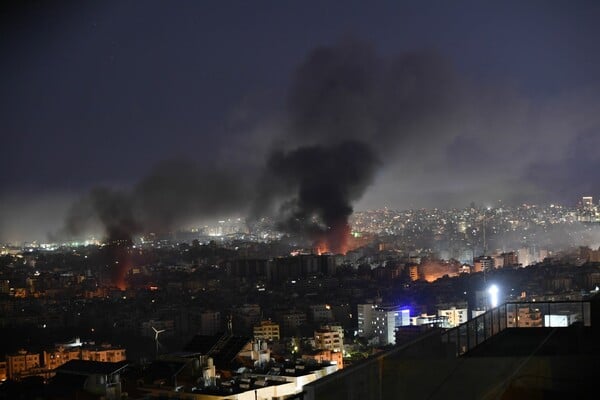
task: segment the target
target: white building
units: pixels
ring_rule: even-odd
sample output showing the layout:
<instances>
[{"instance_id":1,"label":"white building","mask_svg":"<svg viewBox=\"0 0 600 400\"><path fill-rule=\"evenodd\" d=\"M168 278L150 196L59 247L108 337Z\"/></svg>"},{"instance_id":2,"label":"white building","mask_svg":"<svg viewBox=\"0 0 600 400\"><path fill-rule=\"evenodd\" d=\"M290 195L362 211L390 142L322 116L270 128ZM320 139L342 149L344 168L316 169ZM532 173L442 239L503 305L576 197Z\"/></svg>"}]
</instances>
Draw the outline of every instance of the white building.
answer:
<instances>
[{"instance_id":1,"label":"white building","mask_svg":"<svg viewBox=\"0 0 600 400\"><path fill-rule=\"evenodd\" d=\"M382 307L375 304L358 304L358 336L370 339L377 338L379 345L395 344L395 331L397 327L410 325L410 314L409 310L396 307Z\"/></svg>"},{"instance_id":2,"label":"white building","mask_svg":"<svg viewBox=\"0 0 600 400\"><path fill-rule=\"evenodd\" d=\"M373 336L374 327L373 326L373 318L376 310L378 306L374 304L358 304L357 307L358 331L358 336L368 338Z\"/></svg>"},{"instance_id":3,"label":"white building","mask_svg":"<svg viewBox=\"0 0 600 400\"><path fill-rule=\"evenodd\" d=\"M467 321L468 319L468 308L460 308L452 307L448 309L438 309L438 316L444 318L446 323L446 328L450 328L455 327Z\"/></svg>"},{"instance_id":4,"label":"white building","mask_svg":"<svg viewBox=\"0 0 600 400\"><path fill-rule=\"evenodd\" d=\"M544 315L544 327L568 327L573 323L578 320L577 314L563 313L565 314L554 314Z\"/></svg>"}]
</instances>

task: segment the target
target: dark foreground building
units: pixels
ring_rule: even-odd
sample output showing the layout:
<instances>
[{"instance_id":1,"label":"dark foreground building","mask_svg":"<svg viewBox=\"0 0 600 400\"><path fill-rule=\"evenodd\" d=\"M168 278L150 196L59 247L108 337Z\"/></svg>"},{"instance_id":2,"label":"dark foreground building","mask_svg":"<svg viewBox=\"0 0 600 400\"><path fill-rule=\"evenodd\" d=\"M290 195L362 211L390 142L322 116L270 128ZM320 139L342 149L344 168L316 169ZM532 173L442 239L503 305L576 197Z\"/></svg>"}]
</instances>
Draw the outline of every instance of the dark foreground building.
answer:
<instances>
[{"instance_id":1,"label":"dark foreground building","mask_svg":"<svg viewBox=\"0 0 600 400\"><path fill-rule=\"evenodd\" d=\"M347 368L304 386L304 399L352 400L411 399L517 399L598 398L597 372L600 368L600 296L596 296L587 301L551 303L510 303L504 304L456 328L449 330L431 330L404 344L386 352L378 354L365 362ZM528 308L540 315L570 315L570 325L563 327L538 326L529 322L520 324L517 316L521 308ZM549 317L544 325L551 325Z\"/></svg>"}]
</instances>

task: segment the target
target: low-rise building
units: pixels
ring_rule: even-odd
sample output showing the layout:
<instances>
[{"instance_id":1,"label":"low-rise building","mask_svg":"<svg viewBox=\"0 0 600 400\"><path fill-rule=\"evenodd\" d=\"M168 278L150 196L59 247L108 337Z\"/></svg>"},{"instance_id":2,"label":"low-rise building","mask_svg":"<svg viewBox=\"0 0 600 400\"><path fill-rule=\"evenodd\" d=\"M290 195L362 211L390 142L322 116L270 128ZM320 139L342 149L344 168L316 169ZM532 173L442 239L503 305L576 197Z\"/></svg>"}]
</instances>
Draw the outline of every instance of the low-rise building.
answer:
<instances>
[{"instance_id":1,"label":"low-rise building","mask_svg":"<svg viewBox=\"0 0 600 400\"><path fill-rule=\"evenodd\" d=\"M528 306L520 306L516 312L509 309L507 312L507 327L543 327L543 322L542 315L540 310L534 307Z\"/></svg>"},{"instance_id":2,"label":"low-rise building","mask_svg":"<svg viewBox=\"0 0 600 400\"><path fill-rule=\"evenodd\" d=\"M31 353L24 349L19 351L15 354L6 355L7 375L8 379L17 380L23 376L28 375L31 370L38 369L41 367L40 360L40 353Z\"/></svg>"},{"instance_id":3,"label":"low-rise building","mask_svg":"<svg viewBox=\"0 0 600 400\"><path fill-rule=\"evenodd\" d=\"M266 321L261 321L259 325L254 326L253 331L255 340L256 339L272 341L280 340L280 329L279 324L273 322L269 320L264 320Z\"/></svg>"},{"instance_id":4,"label":"low-rise building","mask_svg":"<svg viewBox=\"0 0 600 400\"><path fill-rule=\"evenodd\" d=\"M315 350L311 352L307 352L303 353L302 358L303 360L307 361L311 360L317 363L327 363L325 362L335 363L339 369L343 369L343 352L327 350Z\"/></svg>"}]
</instances>

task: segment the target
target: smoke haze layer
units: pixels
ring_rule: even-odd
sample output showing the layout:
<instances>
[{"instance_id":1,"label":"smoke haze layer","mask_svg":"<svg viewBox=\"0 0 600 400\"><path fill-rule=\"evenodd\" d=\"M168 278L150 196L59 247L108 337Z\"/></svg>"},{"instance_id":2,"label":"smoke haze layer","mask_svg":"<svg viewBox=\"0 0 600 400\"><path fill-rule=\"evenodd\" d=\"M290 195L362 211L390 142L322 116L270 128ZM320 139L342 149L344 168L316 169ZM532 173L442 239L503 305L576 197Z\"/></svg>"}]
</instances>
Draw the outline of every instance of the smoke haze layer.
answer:
<instances>
[{"instance_id":1,"label":"smoke haze layer","mask_svg":"<svg viewBox=\"0 0 600 400\"><path fill-rule=\"evenodd\" d=\"M235 134L226 146L215 149L213 156L192 161L181 159L159 163L131 189L96 188L75 202L65 222L64 236L81 234L99 222L109 238L124 238L140 232L167 231L200 219L250 211L252 217L272 214L278 218L280 228L291 234L307 235L312 225L317 233L330 226L345 226L347 217L357 205L362 208L387 205L399 208L409 208L447 205L461 207L470 202L502 199L508 204L568 197L571 191L586 191L593 195L598 189L597 184L584 177L598 165L598 157L593 151L599 119L597 96L592 93L581 95L575 92L565 97L534 103L510 85L475 84L459 74L446 58L432 51L405 52L398 55L379 54L371 44L355 40L344 40L330 45L317 47L309 52L293 74L286 96L285 108L279 113L253 110L251 102L236 112ZM348 146L362 151L364 157L358 158L344 154ZM585 172L583 177L567 165L577 167ZM553 171L551 180L544 171ZM340 164L328 163L330 157ZM367 190L374 183L376 190Z\"/></svg>"},{"instance_id":2,"label":"smoke haze layer","mask_svg":"<svg viewBox=\"0 0 600 400\"><path fill-rule=\"evenodd\" d=\"M360 5L343 2L260 2L242 2L233 8L226 2L186 2L179 7L167 7L164 2L149 0L141 7L134 2L66 2L59 5L24 1L2 7L0 47L6 56L0 64L2 86L0 117L3 141L0 152L0 242L42 241L61 224L69 202L94 186L130 193L152 166L172 157L188 160L208 170L235 162L231 170L240 174L253 173L246 181L251 188L255 176L261 176L270 153L314 145L335 146L344 141L357 140L368 144L381 160L372 185L354 205L355 209L461 207L471 203L558 203L572 206L584 195L599 197L597 137L600 130L600 54L597 50L600 33L600 3L592 1L558 2L542 6L536 2L384 2ZM148 224L158 226L187 218L178 211ZM370 41L337 40L343 33ZM159 210L169 202L151 200ZM137 216L136 223L152 217Z\"/></svg>"}]
</instances>

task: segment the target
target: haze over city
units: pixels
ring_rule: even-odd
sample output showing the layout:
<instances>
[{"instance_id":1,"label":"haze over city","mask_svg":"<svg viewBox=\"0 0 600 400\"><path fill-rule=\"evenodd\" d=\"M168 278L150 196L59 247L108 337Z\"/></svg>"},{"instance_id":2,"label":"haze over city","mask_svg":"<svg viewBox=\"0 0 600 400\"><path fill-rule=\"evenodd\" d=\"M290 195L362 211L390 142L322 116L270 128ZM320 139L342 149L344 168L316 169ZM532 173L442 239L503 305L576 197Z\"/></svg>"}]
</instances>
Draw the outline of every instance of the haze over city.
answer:
<instances>
[{"instance_id":1,"label":"haze over city","mask_svg":"<svg viewBox=\"0 0 600 400\"><path fill-rule=\"evenodd\" d=\"M3 8L0 47L5 56L0 64L3 91L0 115L3 143L1 150L0 241L49 240L70 227L76 233L81 230L72 217L102 219L101 211L88 206L100 197L127 214L136 230L166 230L231 216L274 216L290 229L311 230L311 217L324 227L344 222L353 210L467 207L472 202L483 205L534 203L575 205L582 195L598 195L600 100L598 94L600 58L596 50L600 9L596 2L376 2L372 4L328 2L181 2L178 6L153 1L81 3L15 2ZM300 220L302 227L290 225Z\"/></svg>"}]
</instances>

